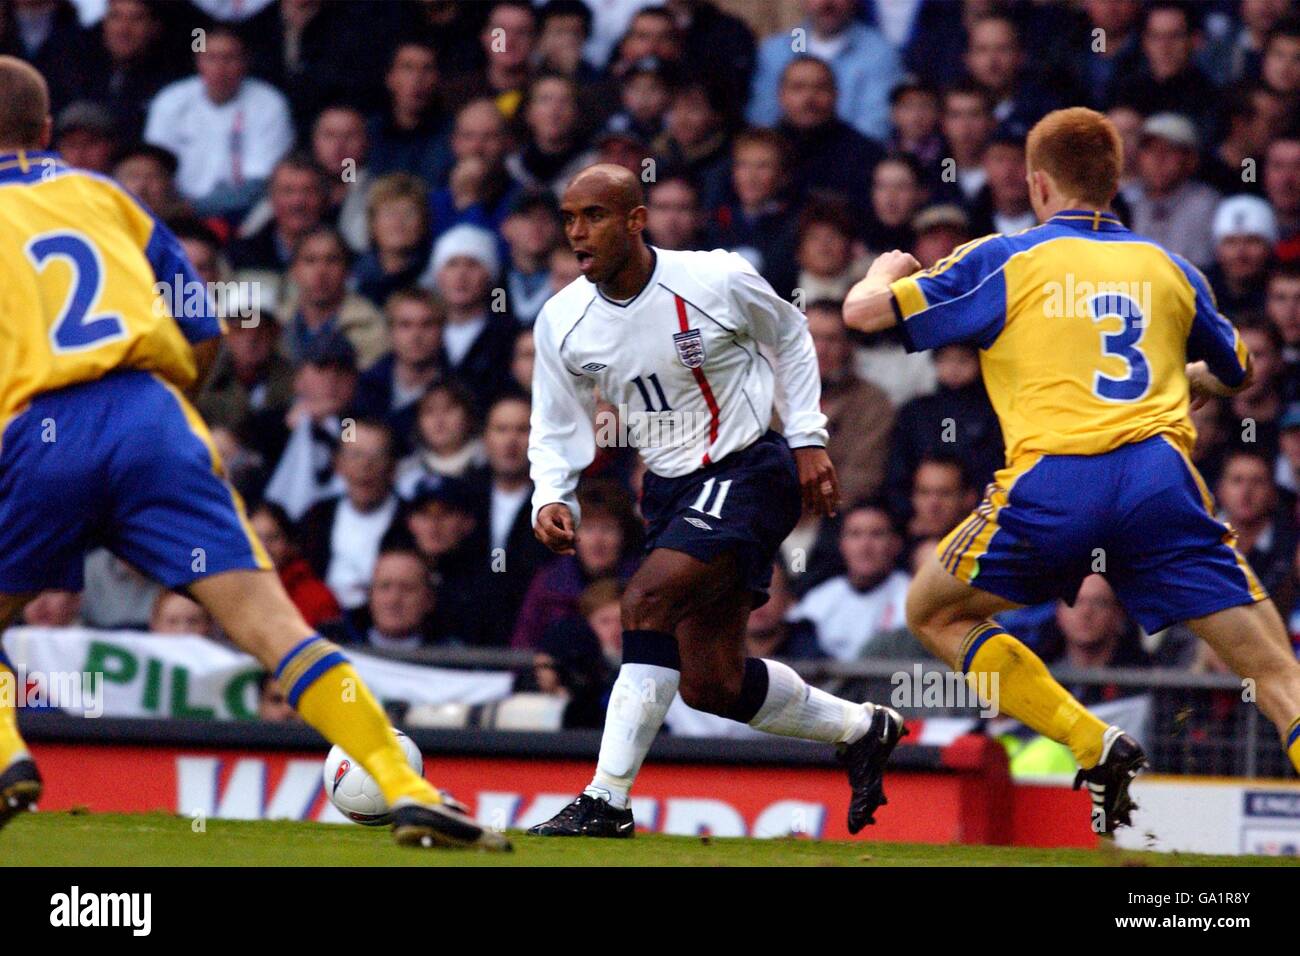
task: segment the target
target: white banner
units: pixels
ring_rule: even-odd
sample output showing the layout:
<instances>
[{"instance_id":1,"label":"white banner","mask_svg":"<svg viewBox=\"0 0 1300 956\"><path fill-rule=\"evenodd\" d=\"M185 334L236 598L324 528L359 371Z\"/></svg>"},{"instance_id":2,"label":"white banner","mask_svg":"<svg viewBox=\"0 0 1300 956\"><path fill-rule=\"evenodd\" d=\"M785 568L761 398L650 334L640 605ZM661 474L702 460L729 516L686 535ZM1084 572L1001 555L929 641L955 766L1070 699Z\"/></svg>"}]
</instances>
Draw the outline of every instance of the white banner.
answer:
<instances>
[{"instance_id":1,"label":"white banner","mask_svg":"<svg viewBox=\"0 0 1300 956\"><path fill-rule=\"evenodd\" d=\"M29 704L58 706L99 716L213 719L245 719L257 716L258 684L264 668L250 656L205 638L71 628L12 627L3 637L5 650L26 679L25 690ZM399 701L414 705L483 704L509 696L515 678L511 672L457 670L416 665L371 656L346 647L342 650L380 701ZM84 687L84 696L68 693Z\"/></svg>"}]
</instances>

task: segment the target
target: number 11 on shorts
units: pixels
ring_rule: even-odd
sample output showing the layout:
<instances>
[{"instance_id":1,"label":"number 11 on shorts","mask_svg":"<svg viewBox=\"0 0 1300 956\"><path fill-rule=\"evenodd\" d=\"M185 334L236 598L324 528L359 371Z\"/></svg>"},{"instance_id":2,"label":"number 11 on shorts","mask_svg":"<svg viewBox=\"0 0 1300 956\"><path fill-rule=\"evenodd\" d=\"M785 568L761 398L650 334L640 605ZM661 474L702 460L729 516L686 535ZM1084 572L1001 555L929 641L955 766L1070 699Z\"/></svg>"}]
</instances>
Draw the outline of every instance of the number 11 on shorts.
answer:
<instances>
[{"instance_id":1,"label":"number 11 on shorts","mask_svg":"<svg viewBox=\"0 0 1300 956\"><path fill-rule=\"evenodd\" d=\"M713 493L716 479L710 478L703 485L700 493L695 502L691 505L691 509L698 511L715 518L720 518L722 508L732 483L732 479L725 480L717 484L717 494L714 498L712 507L706 510L706 505Z\"/></svg>"}]
</instances>

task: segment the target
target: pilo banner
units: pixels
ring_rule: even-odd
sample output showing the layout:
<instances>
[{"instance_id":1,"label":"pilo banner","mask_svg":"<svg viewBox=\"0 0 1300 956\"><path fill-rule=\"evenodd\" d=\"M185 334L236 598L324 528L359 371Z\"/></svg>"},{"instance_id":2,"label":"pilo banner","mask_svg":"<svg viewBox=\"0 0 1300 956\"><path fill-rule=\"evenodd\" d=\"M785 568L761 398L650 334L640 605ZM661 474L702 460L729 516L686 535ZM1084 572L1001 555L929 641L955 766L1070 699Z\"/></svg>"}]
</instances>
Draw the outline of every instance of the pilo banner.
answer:
<instances>
[{"instance_id":1,"label":"pilo banner","mask_svg":"<svg viewBox=\"0 0 1300 956\"><path fill-rule=\"evenodd\" d=\"M24 706L53 707L90 716L163 717L197 719L243 719L257 716L258 686L264 670L254 658L203 637L142 634L130 631L22 627L10 629L3 637L4 648L23 678L18 689ZM485 704L510 695L514 678L510 672L451 670L392 661L344 649L364 681L382 701L402 701L412 705Z\"/></svg>"}]
</instances>

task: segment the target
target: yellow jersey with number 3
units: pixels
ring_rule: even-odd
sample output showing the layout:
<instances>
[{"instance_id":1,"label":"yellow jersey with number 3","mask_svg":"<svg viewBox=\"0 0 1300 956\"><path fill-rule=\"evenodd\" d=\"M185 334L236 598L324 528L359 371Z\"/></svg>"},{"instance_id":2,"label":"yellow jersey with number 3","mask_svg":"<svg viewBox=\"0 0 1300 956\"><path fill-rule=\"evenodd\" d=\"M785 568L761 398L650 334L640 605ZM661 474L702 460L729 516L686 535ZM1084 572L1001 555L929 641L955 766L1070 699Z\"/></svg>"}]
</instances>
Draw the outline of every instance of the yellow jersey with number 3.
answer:
<instances>
[{"instance_id":1,"label":"yellow jersey with number 3","mask_svg":"<svg viewBox=\"0 0 1300 956\"><path fill-rule=\"evenodd\" d=\"M900 331L909 351L963 342L979 347L982 376L1003 431L1009 472L998 477L1002 484L1042 455L1096 455L1161 434L1189 454L1196 434L1188 415L1187 361L1205 360L1220 381L1232 387L1242 382L1248 364L1245 345L1229 321L1218 313L1209 285L1201 273L1184 259L1129 231L1111 214L1085 210L1062 212L1041 225L1013 235L990 235L965 244L929 269L891 284Z\"/></svg>"},{"instance_id":2,"label":"yellow jersey with number 3","mask_svg":"<svg viewBox=\"0 0 1300 956\"><path fill-rule=\"evenodd\" d=\"M40 393L95 380L116 369L133 368L153 372L183 390L197 375L191 344L221 334L221 326L211 311L201 285L174 235L125 190L108 178L69 167L52 152L22 151L0 157L0 428ZM177 301L198 307L172 309Z\"/></svg>"}]
</instances>

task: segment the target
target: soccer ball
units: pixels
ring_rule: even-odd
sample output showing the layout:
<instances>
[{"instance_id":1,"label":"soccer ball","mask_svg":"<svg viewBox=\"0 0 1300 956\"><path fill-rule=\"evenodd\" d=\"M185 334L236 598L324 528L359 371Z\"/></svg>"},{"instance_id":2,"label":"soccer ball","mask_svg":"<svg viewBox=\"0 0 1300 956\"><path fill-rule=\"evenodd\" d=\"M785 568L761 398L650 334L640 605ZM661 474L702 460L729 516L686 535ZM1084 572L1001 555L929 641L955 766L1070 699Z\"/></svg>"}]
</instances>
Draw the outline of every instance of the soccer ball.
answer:
<instances>
[{"instance_id":1,"label":"soccer ball","mask_svg":"<svg viewBox=\"0 0 1300 956\"><path fill-rule=\"evenodd\" d=\"M326 792L334 806L351 821L367 826L383 826L392 822L392 815L376 780L339 746L334 745L324 762L323 781ZM423 757L416 745L406 734L393 730L412 770L423 777Z\"/></svg>"}]
</instances>

